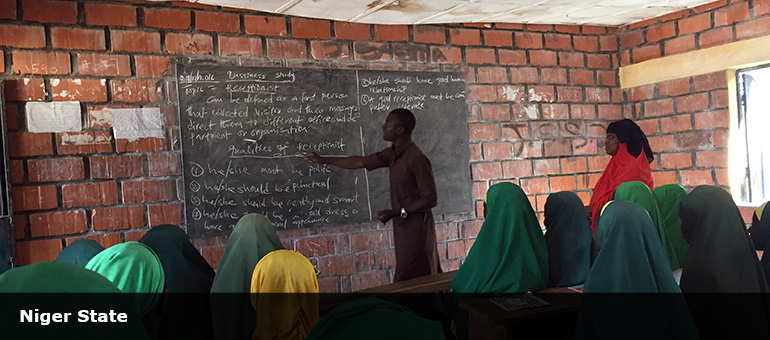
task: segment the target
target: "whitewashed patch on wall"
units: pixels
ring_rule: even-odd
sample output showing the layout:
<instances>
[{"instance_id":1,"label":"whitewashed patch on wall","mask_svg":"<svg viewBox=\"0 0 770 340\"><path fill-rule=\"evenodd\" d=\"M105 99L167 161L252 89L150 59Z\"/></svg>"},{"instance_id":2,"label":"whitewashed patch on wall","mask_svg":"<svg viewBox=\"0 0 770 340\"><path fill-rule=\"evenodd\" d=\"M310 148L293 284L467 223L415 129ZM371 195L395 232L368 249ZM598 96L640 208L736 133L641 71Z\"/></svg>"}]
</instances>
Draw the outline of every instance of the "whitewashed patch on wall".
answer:
<instances>
[{"instance_id":1,"label":"whitewashed patch on wall","mask_svg":"<svg viewBox=\"0 0 770 340\"><path fill-rule=\"evenodd\" d=\"M134 141L138 139L151 137L156 138L163 138L162 121L162 117L159 108L130 108L126 109L112 109L113 128L115 139L127 139L130 141Z\"/></svg>"},{"instance_id":2,"label":"whitewashed patch on wall","mask_svg":"<svg viewBox=\"0 0 770 340\"><path fill-rule=\"evenodd\" d=\"M63 101L61 102L30 102L26 103L26 113L27 125L29 132L76 132L82 130L81 111L80 102L74 101Z\"/></svg>"}]
</instances>

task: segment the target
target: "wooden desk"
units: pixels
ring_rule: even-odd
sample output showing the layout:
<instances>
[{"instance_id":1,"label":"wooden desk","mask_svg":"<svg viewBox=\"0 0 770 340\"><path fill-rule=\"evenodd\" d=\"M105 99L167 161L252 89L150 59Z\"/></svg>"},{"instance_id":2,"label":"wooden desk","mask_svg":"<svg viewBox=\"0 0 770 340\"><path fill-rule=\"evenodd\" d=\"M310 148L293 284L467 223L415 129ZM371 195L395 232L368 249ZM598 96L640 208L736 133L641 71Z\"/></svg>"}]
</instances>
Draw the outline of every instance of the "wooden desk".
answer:
<instances>
[{"instance_id":1,"label":"wooden desk","mask_svg":"<svg viewBox=\"0 0 770 340\"><path fill-rule=\"evenodd\" d=\"M546 289L534 292L536 296L541 297L552 304L547 306L510 311L506 311L493 303L487 298L476 298L461 300L458 304L469 312L469 339L474 340L501 339L511 339L523 336L535 336L548 338L557 337L571 337L574 333L581 298L581 294L564 287Z\"/></svg>"},{"instance_id":2,"label":"wooden desk","mask_svg":"<svg viewBox=\"0 0 770 340\"><path fill-rule=\"evenodd\" d=\"M429 293L447 291L451 289L452 279L457 272L456 270L454 271L446 272L417 278L362 290L357 292L358 293L376 294L393 293Z\"/></svg>"}]
</instances>

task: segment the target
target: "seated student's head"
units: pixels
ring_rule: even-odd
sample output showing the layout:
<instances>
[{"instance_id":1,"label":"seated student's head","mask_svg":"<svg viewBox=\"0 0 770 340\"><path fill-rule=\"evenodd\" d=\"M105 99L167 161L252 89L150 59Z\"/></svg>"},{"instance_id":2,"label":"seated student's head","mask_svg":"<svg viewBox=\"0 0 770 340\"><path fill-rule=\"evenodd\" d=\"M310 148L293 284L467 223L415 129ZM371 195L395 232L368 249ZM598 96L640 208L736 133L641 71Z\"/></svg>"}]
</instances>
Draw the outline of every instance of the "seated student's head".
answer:
<instances>
[{"instance_id":1,"label":"seated student's head","mask_svg":"<svg viewBox=\"0 0 770 340\"><path fill-rule=\"evenodd\" d=\"M571 192L564 191L548 195L544 210L544 223L547 231L545 235L546 244L548 249L548 264L549 268L548 287L563 287L583 283L588 273L593 252L590 223L581 200L577 195Z\"/></svg>"},{"instance_id":2,"label":"seated student's head","mask_svg":"<svg viewBox=\"0 0 770 340\"><path fill-rule=\"evenodd\" d=\"M256 327L254 331L253 339L291 339L304 340L319 318L318 295L319 288L315 268L307 258L298 252L284 249L271 252L264 256L255 267L251 281L251 303L256 312Z\"/></svg>"},{"instance_id":3,"label":"seated student's head","mask_svg":"<svg viewBox=\"0 0 770 340\"><path fill-rule=\"evenodd\" d=\"M76 240L63 249L59 254L55 260L57 262L73 263L85 267L89 260L105 249L97 242L90 239L83 238Z\"/></svg>"},{"instance_id":4,"label":"seated student's head","mask_svg":"<svg viewBox=\"0 0 770 340\"><path fill-rule=\"evenodd\" d=\"M160 225L154 227L143 236L139 241L153 250L160 260L165 273L165 284L167 293L209 293L215 272L209 264L193 245L184 231L179 227L172 225Z\"/></svg>"}]
</instances>

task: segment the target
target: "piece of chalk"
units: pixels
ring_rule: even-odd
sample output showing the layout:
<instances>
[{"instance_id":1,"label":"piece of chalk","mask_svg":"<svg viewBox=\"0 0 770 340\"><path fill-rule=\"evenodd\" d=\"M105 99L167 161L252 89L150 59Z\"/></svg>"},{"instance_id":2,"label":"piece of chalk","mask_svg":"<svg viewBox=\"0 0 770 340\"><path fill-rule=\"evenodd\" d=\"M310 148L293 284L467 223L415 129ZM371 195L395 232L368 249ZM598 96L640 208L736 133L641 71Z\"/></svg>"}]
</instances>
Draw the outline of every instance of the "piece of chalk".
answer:
<instances>
[{"instance_id":1,"label":"piece of chalk","mask_svg":"<svg viewBox=\"0 0 770 340\"><path fill-rule=\"evenodd\" d=\"M248 142L252 142L256 143L258 141L256 140L245 138L243 140Z\"/></svg>"}]
</instances>

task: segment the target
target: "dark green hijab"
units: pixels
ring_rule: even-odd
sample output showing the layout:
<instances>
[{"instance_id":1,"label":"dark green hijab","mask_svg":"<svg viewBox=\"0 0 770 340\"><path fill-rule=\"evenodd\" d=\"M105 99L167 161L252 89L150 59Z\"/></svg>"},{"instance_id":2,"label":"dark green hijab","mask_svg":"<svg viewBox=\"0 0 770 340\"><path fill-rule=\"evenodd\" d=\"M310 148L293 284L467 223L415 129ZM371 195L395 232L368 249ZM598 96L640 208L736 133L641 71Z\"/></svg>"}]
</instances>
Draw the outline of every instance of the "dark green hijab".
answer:
<instances>
[{"instance_id":1,"label":"dark green hijab","mask_svg":"<svg viewBox=\"0 0 770 340\"><path fill-rule=\"evenodd\" d=\"M256 325L256 316L249 296L251 279L255 267L261 258L272 251L284 248L273 225L265 216L258 214L247 214L238 221L228 239L211 288L211 309L214 335L214 339L251 339Z\"/></svg>"},{"instance_id":2,"label":"dark green hijab","mask_svg":"<svg viewBox=\"0 0 770 340\"><path fill-rule=\"evenodd\" d=\"M468 298L476 295L493 294L511 294L542 289L546 287L548 279L548 252L542 232L529 200L521 188L513 183L503 182L491 186L487 193L487 215L471 250L452 281L452 292L462 294L462 298ZM467 313L456 305L454 316L458 338L464 340L467 336Z\"/></svg>"},{"instance_id":3,"label":"dark green hijab","mask_svg":"<svg viewBox=\"0 0 770 340\"><path fill-rule=\"evenodd\" d=\"M656 199L651 190L643 182L637 181L633 181L620 184L614 193L613 199L630 201L638 204L646 210L651 218L663 246L664 252L670 264L670 269L674 269L681 268L681 259L677 258L674 248L669 239L664 227L663 219L660 212Z\"/></svg>"},{"instance_id":4,"label":"dark green hijab","mask_svg":"<svg viewBox=\"0 0 770 340\"><path fill-rule=\"evenodd\" d=\"M679 202L689 193L684 187L678 184L668 184L655 189L653 193L660 211L664 230L667 239L673 250L675 257L680 264L675 268L672 263L672 269L680 268L684 262L688 247L682 235L681 228L681 221L679 215Z\"/></svg>"},{"instance_id":5,"label":"dark green hijab","mask_svg":"<svg viewBox=\"0 0 770 340\"><path fill-rule=\"evenodd\" d=\"M47 326L34 325L30 327L19 326L3 327L3 337L10 339L57 339L65 337L75 337L79 339L149 339L139 316L126 296L111 282L100 274L71 263L49 262L40 262L10 270L0 276L0 294L14 294L3 300L3 311L13 311L12 316L3 319L4 324L19 321L19 311L23 309L38 308L42 311L53 312L72 312L69 323L53 323ZM119 313L127 313L128 323L77 323L78 311L88 309L105 312L111 309ZM35 293L20 298L20 293Z\"/></svg>"},{"instance_id":6,"label":"dark green hijab","mask_svg":"<svg viewBox=\"0 0 770 340\"><path fill-rule=\"evenodd\" d=\"M597 243L600 249L584 286L576 338L594 339L599 338L616 338L622 334L641 339L697 339L697 331L688 312L686 303L674 279L655 228L647 212L635 202L616 200L609 203L599 219Z\"/></svg>"},{"instance_id":7,"label":"dark green hijab","mask_svg":"<svg viewBox=\"0 0 770 340\"><path fill-rule=\"evenodd\" d=\"M192 244L184 231L177 226L169 225L155 226L138 241L145 244L153 250L161 262L166 278L165 282L167 295L164 312L160 317L158 329L160 339L208 339L212 338L211 315L208 296L214 277L214 270Z\"/></svg>"},{"instance_id":8,"label":"dark green hijab","mask_svg":"<svg viewBox=\"0 0 770 340\"><path fill-rule=\"evenodd\" d=\"M764 249L764 245L770 241L770 209L764 209L766 205L762 208L761 216L757 216L755 211L756 223L758 223L758 227L756 229L760 230L759 234L762 236L762 249ZM765 276L770 284L770 250L767 257L763 255L761 263Z\"/></svg>"},{"instance_id":9,"label":"dark green hijab","mask_svg":"<svg viewBox=\"0 0 770 340\"><path fill-rule=\"evenodd\" d=\"M71 263L76 264L82 267L85 267L89 260L105 249L99 244L100 243L90 239L85 238L76 240L62 250L54 261L58 262Z\"/></svg>"},{"instance_id":10,"label":"dark green hijab","mask_svg":"<svg viewBox=\"0 0 770 340\"><path fill-rule=\"evenodd\" d=\"M544 222L546 229L545 239L548 251L548 287L561 287L584 283L590 269L593 248L590 221L587 216L581 200L575 193L564 191L549 195L545 205L545 218Z\"/></svg>"},{"instance_id":11,"label":"dark green hijab","mask_svg":"<svg viewBox=\"0 0 770 340\"><path fill-rule=\"evenodd\" d=\"M335 339L345 340L349 339L386 340L396 339L401 340L445 340L440 322L421 318L405 307L395 304L386 302L378 298L368 297L348 302L335 308L315 325L306 340Z\"/></svg>"}]
</instances>

